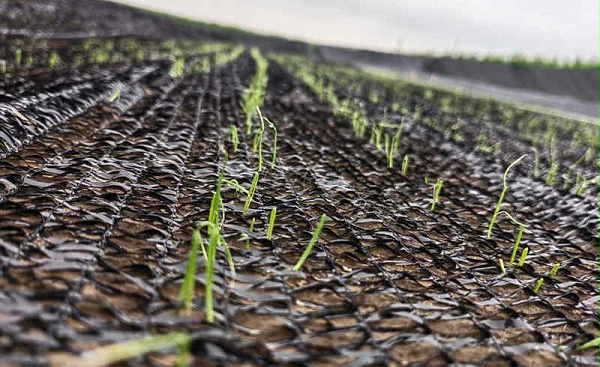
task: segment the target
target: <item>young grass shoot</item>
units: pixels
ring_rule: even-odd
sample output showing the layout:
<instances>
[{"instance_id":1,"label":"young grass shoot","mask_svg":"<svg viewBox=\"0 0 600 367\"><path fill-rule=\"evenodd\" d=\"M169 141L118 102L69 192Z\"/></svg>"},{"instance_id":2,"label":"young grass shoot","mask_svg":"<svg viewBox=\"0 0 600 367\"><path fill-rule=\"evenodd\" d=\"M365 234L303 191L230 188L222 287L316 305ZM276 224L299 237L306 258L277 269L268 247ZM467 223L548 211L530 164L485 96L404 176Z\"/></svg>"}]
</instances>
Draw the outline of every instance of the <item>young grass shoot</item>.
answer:
<instances>
[{"instance_id":1,"label":"young grass shoot","mask_svg":"<svg viewBox=\"0 0 600 367\"><path fill-rule=\"evenodd\" d=\"M145 355L149 353L172 349L176 349L178 354L178 360L177 367L184 367L187 363L190 348L191 338L187 333L179 332L144 337L99 347L84 352L79 356L65 355L59 354L50 357L50 364L54 366L79 367L100 367L107 366Z\"/></svg>"},{"instance_id":2,"label":"young grass shoot","mask_svg":"<svg viewBox=\"0 0 600 367\"><path fill-rule=\"evenodd\" d=\"M494 213L490 221L488 228L487 234L487 238L491 238L492 230L495 223L498 215L505 196L508 190L508 186L506 181L508 173L512 167L519 163L522 159L526 157L526 155L523 155L509 165L505 171L503 178L503 189L498 200Z\"/></svg>"},{"instance_id":3,"label":"young grass shoot","mask_svg":"<svg viewBox=\"0 0 600 367\"><path fill-rule=\"evenodd\" d=\"M530 248L525 248L522 253L518 263L517 265L518 267L522 267L524 265L528 255L529 249Z\"/></svg>"},{"instance_id":4,"label":"young grass shoot","mask_svg":"<svg viewBox=\"0 0 600 367\"><path fill-rule=\"evenodd\" d=\"M235 125L230 125L229 130L229 134L233 147L233 152L236 153L237 153L239 142L238 130L237 129Z\"/></svg>"},{"instance_id":5,"label":"young grass shoot","mask_svg":"<svg viewBox=\"0 0 600 367\"><path fill-rule=\"evenodd\" d=\"M434 186L433 195L432 201L430 209L432 211L434 211L436 205L439 201L439 196L443 186L443 180L439 179L438 178Z\"/></svg>"},{"instance_id":6,"label":"young grass shoot","mask_svg":"<svg viewBox=\"0 0 600 367\"><path fill-rule=\"evenodd\" d=\"M176 79L181 77L183 75L184 71L185 61L183 57L178 57L173 63L170 70L169 74L171 77Z\"/></svg>"},{"instance_id":7,"label":"young grass shoot","mask_svg":"<svg viewBox=\"0 0 600 367\"><path fill-rule=\"evenodd\" d=\"M403 175L406 175L407 173L409 161L409 157L408 154L405 154L403 158L401 169Z\"/></svg>"},{"instance_id":8,"label":"young grass shoot","mask_svg":"<svg viewBox=\"0 0 600 367\"><path fill-rule=\"evenodd\" d=\"M117 89L112 95L109 99L108 101L109 103L113 103L119 100L120 99L121 91L120 89Z\"/></svg>"},{"instance_id":9,"label":"young grass shoot","mask_svg":"<svg viewBox=\"0 0 600 367\"><path fill-rule=\"evenodd\" d=\"M277 207L273 207L270 213L268 226L267 231L267 240L272 240L273 233L275 220L276 219Z\"/></svg>"},{"instance_id":10,"label":"young grass shoot","mask_svg":"<svg viewBox=\"0 0 600 367\"><path fill-rule=\"evenodd\" d=\"M299 270L303 265L309 256L324 226L326 218L327 218L326 214L322 214L320 221L308 245L300 258L293 268L295 270Z\"/></svg>"},{"instance_id":11,"label":"young grass shoot","mask_svg":"<svg viewBox=\"0 0 600 367\"><path fill-rule=\"evenodd\" d=\"M252 132L252 119L257 108L262 106L268 80L267 70L268 68L268 61L265 59L257 48L251 48L251 55L256 65L256 70L250 85L245 91L243 100L242 107L246 115L246 135L250 136Z\"/></svg>"},{"instance_id":12,"label":"young grass shoot","mask_svg":"<svg viewBox=\"0 0 600 367\"><path fill-rule=\"evenodd\" d=\"M242 215L244 216L246 215L256 190L259 178L259 174L257 171L254 175L250 188L249 188L246 200L244 204Z\"/></svg>"},{"instance_id":13,"label":"young grass shoot","mask_svg":"<svg viewBox=\"0 0 600 367\"><path fill-rule=\"evenodd\" d=\"M186 313L191 312L192 299L194 294L195 284L195 277L197 273L197 260L200 247L206 261L207 255L199 229L195 229L192 234L190 255L189 256L187 269L184 277L184 281L180 289L180 299L183 304L183 308Z\"/></svg>"},{"instance_id":14,"label":"young grass shoot","mask_svg":"<svg viewBox=\"0 0 600 367\"><path fill-rule=\"evenodd\" d=\"M538 293L539 290L543 284L544 280L543 278L539 278L534 287L533 291L534 293Z\"/></svg>"}]
</instances>

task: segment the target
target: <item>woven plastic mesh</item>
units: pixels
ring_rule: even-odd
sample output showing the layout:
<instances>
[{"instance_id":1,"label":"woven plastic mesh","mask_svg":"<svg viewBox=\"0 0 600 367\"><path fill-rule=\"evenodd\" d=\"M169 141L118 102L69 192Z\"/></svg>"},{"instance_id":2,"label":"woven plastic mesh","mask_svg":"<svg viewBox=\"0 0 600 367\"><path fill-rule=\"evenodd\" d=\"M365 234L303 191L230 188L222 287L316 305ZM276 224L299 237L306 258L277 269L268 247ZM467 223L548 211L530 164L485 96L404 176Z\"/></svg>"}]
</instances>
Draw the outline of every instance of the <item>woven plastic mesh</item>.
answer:
<instances>
[{"instance_id":1,"label":"woven plastic mesh","mask_svg":"<svg viewBox=\"0 0 600 367\"><path fill-rule=\"evenodd\" d=\"M93 348L146 335L186 330L192 334L192 365L391 365L440 366L449 364L498 366L593 365L598 363L598 349L576 352L571 349L598 335L598 204L596 187L579 197L530 177L531 161L513 170L504 208L528 223L521 246L531 249L525 264L502 275L497 259L508 260L518 228L501 216L490 240L484 235L502 185L505 162L473 148L481 127L471 115L462 120L466 141L457 142L421 119L445 117L436 102L422 102L422 87L407 90L406 108L425 103L425 115L406 117L398 155L409 154L410 162L406 175L398 167L388 168L385 154L363 139L353 137L348 121L339 117L304 84L272 59L263 112L278 128L277 166L265 165L249 215L241 216L244 197L229 186L223 190L226 219L222 229L233 254L236 272L234 277L220 248L215 275L215 325L204 322L204 262L201 256L192 314L179 313L179 291L187 265L191 230L208 216L211 198L221 168L225 167L225 176L248 188L257 165L251 137L245 137L245 116L239 105L256 67L247 53L232 62L178 78L170 78L168 61L116 63L41 73L24 72L17 78L0 78L0 140L6 147L0 157L0 364L44 365L56 354L77 354ZM351 94L340 82L335 93L361 99L368 117L376 120L389 110L388 101L369 102L369 89L382 88L375 83ZM530 146L499 124L485 126L511 159ZM307 244L322 212L329 217L315 250L300 272L291 270ZM173 365L173 354L156 353L129 361L124 365ZM438 206L431 212L432 184L438 177L445 181ZM233 155L227 136L231 124L240 130L240 150ZM266 240L267 217L273 205L278 208L273 240ZM271 157L272 135L265 134L264 155ZM106 102L116 87L121 91L118 102ZM557 276L546 276L554 263L561 263ZM537 294L532 290L540 276L545 280ZM255 232L247 231L251 218L255 218ZM239 234L250 235L249 248ZM67 61L69 47L59 52ZM400 122L403 114L387 116ZM222 149L230 152L225 165ZM460 104L477 103L465 97Z\"/></svg>"}]
</instances>

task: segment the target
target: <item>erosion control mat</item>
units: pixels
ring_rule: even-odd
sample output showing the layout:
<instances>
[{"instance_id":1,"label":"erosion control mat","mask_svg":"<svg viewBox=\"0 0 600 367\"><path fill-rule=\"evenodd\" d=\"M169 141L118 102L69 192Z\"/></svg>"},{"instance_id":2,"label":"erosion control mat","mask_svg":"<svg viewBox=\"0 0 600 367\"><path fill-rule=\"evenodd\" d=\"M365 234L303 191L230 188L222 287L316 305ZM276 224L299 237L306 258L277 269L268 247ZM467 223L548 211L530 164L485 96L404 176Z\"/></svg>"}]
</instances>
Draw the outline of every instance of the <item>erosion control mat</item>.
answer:
<instances>
[{"instance_id":1,"label":"erosion control mat","mask_svg":"<svg viewBox=\"0 0 600 367\"><path fill-rule=\"evenodd\" d=\"M174 344L188 344L183 353L190 365L439 366L451 365L519 366L598 365L598 348L585 345L598 337L598 127L396 82L276 55L267 55L268 69L258 97L262 113L277 129L276 155L273 166L274 130L253 112L250 135L246 135L247 86L260 84L256 53L231 46L128 39L30 41L5 38L0 84L0 365L86 365L119 354L109 348L137 338L180 332L189 343L165 343L116 364L131 366L171 366L181 362ZM211 216L211 205L218 182L222 182L217 221L224 242L216 250L214 265L200 252L190 308L183 307L181 288L189 264L191 231ZM522 154L528 154L506 174L507 193L489 239L486 233L502 190L505 169ZM292 270L314 234L322 213L328 217L308 260L297 270ZM206 268L215 268L211 283L215 321L208 323ZM246 195L263 155L256 191L245 216ZM504 211L525 226L514 263L509 263L520 228ZM268 239L269 213L277 207L272 238ZM207 248L212 227L204 225L200 233ZM239 144L232 137L232 125L237 128Z\"/></svg>"}]
</instances>

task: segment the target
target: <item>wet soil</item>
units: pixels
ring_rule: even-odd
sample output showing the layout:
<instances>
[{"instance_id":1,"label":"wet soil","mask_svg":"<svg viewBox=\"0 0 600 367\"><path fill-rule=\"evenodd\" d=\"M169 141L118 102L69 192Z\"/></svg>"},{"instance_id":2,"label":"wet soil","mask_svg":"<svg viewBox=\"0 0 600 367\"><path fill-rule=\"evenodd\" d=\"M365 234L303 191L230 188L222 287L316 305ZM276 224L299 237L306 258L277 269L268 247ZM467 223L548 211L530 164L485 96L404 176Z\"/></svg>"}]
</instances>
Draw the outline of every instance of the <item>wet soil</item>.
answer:
<instances>
[{"instance_id":1,"label":"wet soil","mask_svg":"<svg viewBox=\"0 0 600 367\"><path fill-rule=\"evenodd\" d=\"M245 132L245 116L240 107L244 89L250 82L256 66L247 52L237 59L204 72L171 77L169 60L119 62L35 72L30 69L11 71L0 78L0 143L0 312L0 365L47 365L56 354L77 354L95 347L150 334L188 330L193 336L192 365L438 366L453 365L511 366L598 365L598 350L576 351L571 349L598 336L598 211L597 188L578 196L536 180L524 169L514 169L504 208L528 223L521 246L531 249L525 265L502 274L497 259L508 262L518 228L500 217L491 240L484 235L501 188L505 162L477 151L470 141L456 142L417 118L406 122L398 155L410 154L409 170L387 167L386 155L363 139L354 138L349 122L337 116L303 83L271 59L263 113L278 127L277 165L265 164L254 200L246 217L240 213L245 199L232 188L223 189L226 220L222 229L233 254L237 274L230 274L224 251L219 250L215 276L215 325L204 322L204 262L201 257L192 314L179 313L179 290L186 270L191 230L208 216L211 198L220 170L247 188L258 165L251 138L242 133L237 154L227 139L230 124ZM330 217L311 256L300 271L291 270L307 244L322 212ZM494 136L506 152L527 148L527 143L506 128ZM123 364L132 366L173 365L172 356L155 354ZM438 206L431 212L432 183L439 177L445 181ZM279 208L272 241L265 237L271 207ZM367 113L377 115L386 101L377 106L363 97ZM270 157L273 136L267 131L263 154ZM561 263L556 278L547 277L554 263ZM121 90L118 102L107 102L116 88ZM532 290L540 276L545 282L537 293ZM252 217L256 221L254 233L247 231ZM240 234L250 235L249 249ZM472 120L465 117L466 132ZM229 152L225 163L222 150Z\"/></svg>"}]
</instances>

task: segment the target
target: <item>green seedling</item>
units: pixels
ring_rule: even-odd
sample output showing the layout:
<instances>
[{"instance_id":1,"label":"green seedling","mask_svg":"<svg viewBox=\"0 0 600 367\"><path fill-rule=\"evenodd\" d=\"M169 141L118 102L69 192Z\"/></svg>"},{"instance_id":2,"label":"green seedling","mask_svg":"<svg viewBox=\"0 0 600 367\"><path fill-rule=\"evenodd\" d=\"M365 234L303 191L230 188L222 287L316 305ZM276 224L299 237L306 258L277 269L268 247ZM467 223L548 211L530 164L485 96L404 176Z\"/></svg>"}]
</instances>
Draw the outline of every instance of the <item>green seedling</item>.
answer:
<instances>
[{"instance_id":1,"label":"green seedling","mask_svg":"<svg viewBox=\"0 0 600 367\"><path fill-rule=\"evenodd\" d=\"M488 228L487 238L491 238L492 230L496 220L499 212L506 193L508 189L508 186L506 181L508 173L510 169L520 162L527 155L523 155L509 165L505 171L503 178L503 189L496 205L496 207Z\"/></svg>"},{"instance_id":2,"label":"green seedling","mask_svg":"<svg viewBox=\"0 0 600 367\"><path fill-rule=\"evenodd\" d=\"M218 226L219 222L219 211L223 206L221 195L221 191L223 183L224 169L220 172L215 191L214 191L212 199L209 214L209 218L208 222Z\"/></svg>"},{"instance_id":3,"label":"green seedling","mask_svg":"<svg viewBox=\"0 0 600 367\"><path fill-rule=\"evenodd\" d=\"M509 265L512 267L514 263L519 246L525 226L524 225L520 225L519 232L516 239L515 244L512 251L510 260Z\"/></svg>"},{"instance_id":4,"label":"green seedling","mask_svg":"<svg viewBox=\"0 0 600 367\"><path fill-rule=\"evenodd\" d=\"M117 89L112 95L109 99L109 103L114 103L114 102L119 100L120 98L121 90L119 89Z\"/></svg>"},{"instance_id":5,"label":"green seedling","mask_svg":"<svg viewBox=\"0 0 600 367\"><path fill-rule=\"evenodd\" d=\"M408 167L409 159L408 153L407 155L406 153L403 158L401 170L403 175L406 175Z\"/></svg>"},{"instance_id":6,"label":"green seedling","mask_svg":"<svg viewBox=\"0 0 600 367\"><path fill-rule=\"evenodd\" d=\"M248 190L247 190L239 184L237 180L233 179L229 180L230 179L223 179L222 182L225 186L234 187L236 191L236 195L237 194L240 192L241 192L247 195L248 194Z\"/></svg>"},{"instance_id":7,"label":"green seedling","mask_svg":"<svg viewBox=\"0 0 600 367\"><path fill-rule=\"evenodd\" d=\"M216 259L216 251L221 239L219 225L219 210L222 204L221 192L224 170L222 170L219 176L215 192L213 194L209 214L209 218L208 222L201 223L200 227L208 227L208 232L209 238L205 270L206 275L205 298L205 315L207 322L214 323L213 300L212 294L214 271L214 266Z\"/></svg>"},{"instance_id":8,"label":"green seedling","mask_svg":"<svg viewBox=\"0 0 600 367\"><path fill-rule=\"evenodd\" d=\"M232 276L235 276L235 268L232 256L229 248L220 231L219 212L221 208L223 212L221 219L221 223L225 221L224 207L221 195L221 189L224 181L223 177L224 173L224 168L220 174L213 197L212 197L208 221L200 223L200 228L207 227L207 231L209 236L208 247L206 251L206 267L205 271L206 275L205 304L205 314L207 322L211 323L214 322L213 301L212 293L214 272L214 267L216 259L216 249L220 244L224 247ZM200 236L200 244L202 240Z\"/></svg>"},{"instance_id":9,"label":"green seedling","mask_svg":"<svg viewBox=\"0 0 600 367\"><path fill-rule=\"evenodd\" d=\"M208 323L214 323L213 298L213 293L212 291L213 287L214 267L216 259L216 250L220 240L220 236L218 227L214 225L209 226L209 239L205 272L206 272L205 301L205 318Z\"/></svg>"},{"instance_id":10,"label":"green seedling","mask_svg":"<svg viewBox=\"0 0 600 367\"><path fill-rule=\"evenodd\" d=\"M396 133L393 137L389 146L388 157L388 165L391 169L393 166L393 159L398 149L400 137L402 132L403 124L401 123Z\"/></svg>"},{"instance_id":11,"label":"green seedling","mask_svg":"<svg viewBox=\"0 0 600 367\"><path fill-rule=\"evenodd\" d=\"M184 67L185 61L183 57L178 57L173 63L171 68L169 74L172 78L178 78L182 76L184 71Z\"/></svg>"},{"instance_id":12,"label":"green seedling","mask_svg":"<svg viewBox=\"0 0 600 367\"><path fill-rule=\"evenodd\" d=\"M430 209L432 211L434 211L436 205L439 201L439 195L443 186L443 180L439 179L438 179L435 184L434 186L432 202Z\"/></svg>"},{"instance_id":13,"label":"green seedling","mask_svg":"<svg viewBox=\"0 0 600 367\"><path fill-rule=\"evenodd\" d=\"M269 125L269 126L273 131L274 135L273 140L272 155L271 164L271 168L274 168L276 163L277 151L277 136L278 136L276 127L275 126L271 121L266 118L265 119Z\"/></svg>"},{"instance_id":14,"label":"green seedling","mask_svg":"<svg viewBox=\"0 0 600 367\"><path fill-rule=\"evenodd\" d=\"M320 221L308 245L300 258L296 264L293 268L295 270L299 270L303 265L309 256L314 246L315 245L325 223L327 216L324 214L321 215Z\"/></svg>"},{"instance_id":15,"label":"green seedling","mask_svg":"<svg viewBox=\"0 0 600 367\"><path fill-rule=\"evenodd\" d=\"M229 133L233 147L233 152L236 153L238 149L239 141L238 133L237 129L235 125L230 125L229 129Z\"/></svg>"},{"instance_id":16,"label":"green seedling","mask_svg":"<svg viewBox=\"0 0 600 367\"><path fill-rule=\"evenodd\" d=\"M268 226L267 233L267 240L271 240L272 238L275 220L276 218L277 207L273 207L270 213Z\"/></svg>"},{"instance_id":17,"label":"green seedling","mask_svg":"<svg viewBox=\"0 0 600 367\"><path fill-rule=\"evenodd\" d=\"M251 185L248 191L247 197L244 205L242 214L245 216L248 210L251 203L256 190L259 178L259 174L257 171L254 175Z\"/></svg>"},{"instance_id":18,"label":"green seedling","mask_svg":"<svg viewBox=\"0 0 600 367\"><path fill-rule=\"evenodd\" d=\"M258 112L260 123L261 126L255 137L255 147L257 147L258 153L259 162L258 171L262 171L263 162L262 155L262 149L263 137L265 128L264 123L265 119L264 119L259 107L256 107L256 108Z\"/></svg>"},{"instance_id":19,"label":"green seedling","mask_svg":"<svg viewBox=\"0 0 600 367\"><path fill-rule=\"evenodd\" d=\"M518 263L517 265L520 267L522 267L524 264L527 258L529 250L529 248L525 248L522 253Z\"/></svg>"},{"instance_id":20,"label":"green seedling","mask_svg":"<svg viewBox=\"0 0 600 367\"><path fill-rule=\"evenodd\" d=\"M262 136L259 136L260 132L258 132L254 135L253 139L253 143L252 152L255 153L257 152L259 143L262 139Z\"/></svg>"},{"instance_id":21,"label":"green seedling","mask_svg":"<svg viewBox=\"0 0 600 367\"><path fill-rule=\"evenodd\" d=\"M560 264L556 263L552 268L549 273L549 278L552 279L557 273L559 269L560 265ZM534 288L534 293L537 293L543 284L544 280L543 278L539 278Z\"/></svg>"},{"instance_id":22,"label":"green seedling","mask_svg":"<svg viewBox=\"0 0 600 367\"><path fill-rule=\"evenodd\" d=\"M267 70L268 66L268 62L261 54L257 48L253 48L251 51L251 55L255 62L256 66L256 71L249 87L245 90L242 104L242 108L246 115L246 135L250 137L252 130L252 118L257 108L262 106L268 80Z\"/></svg>"},{"instance_id":23,"label":"green seedling","mask_svg":"<svg viewBox=\"0 0 600 367\"><path fill-rule=\"evenodd\" d=\"M189 256L187 269L184 277L184 281L180 289L180 300L182 301L184 310L187 312L191 311L192 298L194 293L195 283L195 278L197 271L197 263L198 251L201 247L205 261L207 258L206 252L199 229L195 229L192 234L190 255Z\"/></svg>"},{"instance_id":24,"label":"green seedling","mask_svg":"<svg viewBox=\"0 0 600 367\"><path fill-rule=\"evenodd\" d=\"M571 177L576 167L582 163L588 163L593 157L593 151L590 147L583 155L568 168L566 174L562 176L565 178L565 182L563 188L564 190L568 189L568 187L571 182ZM580 173L581 172L577 172L577 176L579 179ZM575 187L577 187L577 183L576 182Z\"/></svg>"},{"instance_id":25,"label":"green seedling","mask_svg":"<svg viewBox=\"0 0 600 367\"><path fill-rule=\"evenodd\" d=\"M22 60L22 50L19 48L15 50L15 63L17 67L21 66Z\"/></svg>"},{"instance_id":26,"label":"green seedling","mask_svg":"<svg viewBox=\"0 0 600 367\"><path fill-rule=\"evenodd\" d=\"M574 349L576 351L580 351L585 350L596 347L596 348L600 347L600 337L589 341L579 346Z\"/></svg>"},{"instance_id":27,"label":"green seedling","mask_svg":"<svg viewBox=\"0 0 600 367\"><path fill-rule=\"evenodd\" d=\"M274 133L273 146L273 151L271 161L271 167L274 168L276 160L277 144L277 130L273 123L269 119L264 118L259 107L255 107L258 112L260 123L260 129L256 133L254 137L253 146L253 151L258 153L258 161L259 159L258 172L262 171L263 163L262 149L263 139L265 127L265 120L269 125L269 127L273 129Z\"/></svg>"},{"instance_id":28,"label":"green seedling","mask_svg":"<svg viewBox=\"0 0 600 367\"><path fill-rule=\"evenodd\" d=\"M506 211L502 211L498 213L500 214L504 214L509 217L510 220L515 224L519 226L519 232L516 239L515 244L512 251L510 260L509 264L512 268L514 263L514 262L521 240L524 230L526 226L522 223L517 220L507 212Z\"/></svg>"},{"instance_id":29,"label":"green seedling","mask_svg":"<svg viewBox=\"0 0 600 367\"><path fill-rule=\"evenodd\" d=\"M50 70L54 70L59 64L60 62L60 58L58 54L54 51L53 51L50 56L48 61L48 65Z\"/></svg>"},{"instance_id":30,"label":"green seedling","mask_svg":"<svg viewBox=\"0 0 600 367\"><path fill-rule=\"evenodd\" d=\"M501 269L502 273L502 274L506 274L506 271L503 260L502 259L498 259L499 265Z\"/></svg>"},{"instance_id":31,"label":"green seedling","mask_svg":"<svg viewBox=\"0 0 600 367\"><path fill-rule=\"evenodd\" d=\"M575 191L578 196L581 196L582 192L583 194L582 185L583 187L582 182L584 181L583 176L581 173L582 172L577 172L575 186ZM583 178L583 181L582 180Z\"/></svg>"},{"instance_id":32,"label":"green seedling","mask_svg":"<svg viewBox=\"0 0 600 367\"><path fill-rule=\"evenodd\" d=\"M389 168L393 168L393 161L394 153L392 148L390 147L389 151L387 153L387 160L388 166Z\"/></svg>"},{"instance_id":33,"label":"green seedling","mask_svg":"<svg viewBox=\"0 0 600 367\"><path fill-rule=\"evenodd\" d=\"M534 293L538 293L539 290L543 284L544 280L543 278L540 278L536 283L533 290Z\"/></svg>"},{"instance_id":34,"label":"green seedling","mask_svg":"<svg viewBox=\"0 0 600 367\"><path fill-rule=\"evenodd\" d=\"M54 366L77 367L99 367L108 366L150 353L170 349L177 348L178 352L178 367L186 366L180 361L187 361L187 357L189 353L189 348L191 341L191 337L186 333L176 332L174 333L145 337L100 347L84 352L79 356L65 355L58 354L50 357L50 364Z\"/></svg>"},{"instance_id":35,"label":"green seedling","mask_svg":"<svg viewBox=\"0 0 600 367\"><path fill-rule=\"evenodd\" d=\"M551 278L555 277L560 267L560 264L558 263L556 263L552 268L549 274L549 278Z\"/></svg>"},{"instance_id":36,"label":"green seedling","mask_svg":"<svg viewBox=\"0 0 600 367\"><path fill-rule=\"evenodd\" d=\"M377 149L381 151L382 147L381 139L383 131L383 127L382 126L378 126L375 131L375 138L374 136L375 144Z\"/></svg>"},{"instance_id":37,"label":"green seedling","mask_svg":"<svg viewBox=\"0 0 600 367\"><path fill-rule=\"evenodd\" d=\"M559 166L557 154L558 154L557 149L556 141L555 139L555 135L552 135L550 144L551 162L549 170L546 177L546 184L551 185L554 183L558 174Z\"/></svg>"},{"instance_id":38,"label":"green seedling","mask_svg":"<svg viewBox=\"0 0 600 367\"><path fill-rule=\"evenodd\" d=\"M177 346L177 359L175 367L188 367L188 365L190 354L191 340L188 340L188 342L179 344Z\"/></svg>"}]
</instances>

